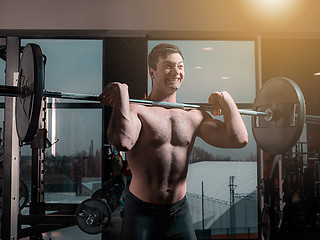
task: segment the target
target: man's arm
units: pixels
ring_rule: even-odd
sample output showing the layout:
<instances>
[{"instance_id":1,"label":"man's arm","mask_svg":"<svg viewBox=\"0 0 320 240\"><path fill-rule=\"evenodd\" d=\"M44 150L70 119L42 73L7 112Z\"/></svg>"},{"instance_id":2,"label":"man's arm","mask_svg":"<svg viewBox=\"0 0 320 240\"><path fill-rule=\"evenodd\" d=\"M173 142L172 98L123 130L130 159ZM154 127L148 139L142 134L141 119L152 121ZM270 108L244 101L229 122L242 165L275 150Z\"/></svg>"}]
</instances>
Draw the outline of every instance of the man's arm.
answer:
<instances>
[{"instance_id":1,"label":"man's arm","mask_svg":"<svg viewBox=\"0 0 320 240\"><path fill-rule=\"evenodd\" d=\"M246 128L238 109L234 101L228 92L222 91L224 92L216 92L211 94L208 101L212 104L212 115L219 115L223 114L224 118L224 122L212 118L208 113L204 113L204 119L199 127L197 135L201 138L206 142L211 145L224 148L242 148L247 144L248 140L248 136Z\"/></svg>"},{"instance_id":2,"label":"man's arm","mask_svg":"<svg viewBox=\"0 0 320 240\"><path fill-rule=\"evenodd\" d=\"M135 144L139 136L141 128L141 123L138 117L136 112L132 110L130 106L129 99L128 87L126 84L116 83L115 82L107 85L103 92L100 96L100 101L105 105L114 107L113 109L107 132L108 139L111 144L114 145L117 150L122 151L129 151Z\"/></svg>"}]
</instances>

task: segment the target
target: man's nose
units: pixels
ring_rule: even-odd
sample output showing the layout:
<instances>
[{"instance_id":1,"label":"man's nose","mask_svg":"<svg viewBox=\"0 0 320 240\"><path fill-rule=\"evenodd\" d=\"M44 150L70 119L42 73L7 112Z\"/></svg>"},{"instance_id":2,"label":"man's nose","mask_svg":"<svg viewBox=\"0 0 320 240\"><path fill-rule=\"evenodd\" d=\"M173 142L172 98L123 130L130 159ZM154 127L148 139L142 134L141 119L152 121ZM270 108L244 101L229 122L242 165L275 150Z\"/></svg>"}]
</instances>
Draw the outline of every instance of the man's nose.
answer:
<instances>
[{"instance_id":1,"label":"man's nose","mask_svg":"<svg viewBox=\"0 0 320 240\"><path fill-rule=\"evenodd\" d=\"M173 67L173 71L175 74L179 74L181 71L179 67L177 66L175 66Z\"/></svg>"}]
</instances>

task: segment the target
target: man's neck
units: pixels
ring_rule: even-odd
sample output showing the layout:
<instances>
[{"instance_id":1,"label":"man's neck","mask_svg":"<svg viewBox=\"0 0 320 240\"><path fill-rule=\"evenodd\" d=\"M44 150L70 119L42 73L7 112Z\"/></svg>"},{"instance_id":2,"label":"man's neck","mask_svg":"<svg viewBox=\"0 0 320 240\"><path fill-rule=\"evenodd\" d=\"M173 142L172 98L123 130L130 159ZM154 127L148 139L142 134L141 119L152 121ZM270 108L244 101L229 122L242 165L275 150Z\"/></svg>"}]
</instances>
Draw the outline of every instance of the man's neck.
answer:
<instances>
[{"instance_id":1,"label":"man's neck","mask_svg":"<svg viewBox=\"0 0 320 240\"><path fill-rule=\"evenodd\" d=\"M172 102L176 102L176 92L174 92L174 93L170 95L161 94L154 92L156 91L151 91L148 97L147 96L147 100L158 101Z\"/></svg>"}]
</instances>

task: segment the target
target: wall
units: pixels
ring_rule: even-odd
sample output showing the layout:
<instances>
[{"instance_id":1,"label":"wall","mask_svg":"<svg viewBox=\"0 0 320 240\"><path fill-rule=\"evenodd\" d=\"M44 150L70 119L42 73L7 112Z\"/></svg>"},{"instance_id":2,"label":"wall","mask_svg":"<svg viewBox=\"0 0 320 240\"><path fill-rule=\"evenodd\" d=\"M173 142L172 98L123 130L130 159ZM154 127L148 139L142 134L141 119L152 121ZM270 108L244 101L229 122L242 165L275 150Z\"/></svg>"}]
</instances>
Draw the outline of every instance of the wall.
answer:
<instances>
[{"instance_id":1,"label":"wall","mask_svg":"<svg viewBox=\"0 0 320 240\"><path fill-rule=\"evenodd\" d=\"M262 48L262 80L264 82L273 77L284 76L296 82L301 89L305 97L307 114L320 116L320 104L319 106L320 99L319 95L320 83L320 76L314 74L320 72L320 68L319 64L320 60L320 39L266 39L261 42ZM320 124L307 124L307 129L308 151L315 151L320 152Z\"/></svg>"},{"instance_id":2,"label":"wall","mask_svg":"<svg viewBox=\"0 0 320 240\"><path fill-rule=\"evenodd\" d=\"M153 31L180 31L248 32L273 32L320 33L320 23L318 15L320 7L320 0L290 0L287 6L277 6L272 9L267 9L263 6L255 3L263 1L247 0L199 0L195 1L187 0L164 0L160 1L142 0L129 1L121 0L30 0L26 1L16 0L2 0L0 11L0 34L15 33L19 30L97 30L104 31L108 30Z\"/></svg>"}]
</instances>

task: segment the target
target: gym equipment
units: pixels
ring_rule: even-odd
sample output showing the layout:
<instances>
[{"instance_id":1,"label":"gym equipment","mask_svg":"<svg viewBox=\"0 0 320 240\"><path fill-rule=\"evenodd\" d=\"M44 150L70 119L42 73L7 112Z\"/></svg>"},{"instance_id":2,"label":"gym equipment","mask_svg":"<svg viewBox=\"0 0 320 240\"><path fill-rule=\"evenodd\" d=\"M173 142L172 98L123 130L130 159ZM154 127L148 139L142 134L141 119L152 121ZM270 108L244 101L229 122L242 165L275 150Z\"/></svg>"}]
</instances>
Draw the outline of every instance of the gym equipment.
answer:
<instances>
[{"instance_id":1,"label":"gym equipment","mask_svg":"<svg viewBox=\"0 0 320 240\"><path fill-rule=\"evenodd\" d=\"M255 139L260 148L272 155L283 153L293 147L296 142L300 137L304 123L320 123L320 116L314 116L306 115L304 98L302 93L298 86L292 81L286 78L279 77L270 80L262 86L253 104L253 110L239 110L240 114L253 116L252 123L252 128ZM45 97L64 98L69 99L95 101L99 101L99 96L74 93L56 92L43 90L44 74L44 69L43 58L40 47L35 44L27 44L23 51L20 67L18 83L18 87L10 86L0 86L0 95L7 96L17 97L17 109L16 120L18 136L21 142L28 142L32 140L36 133L41 105L41 99ZM147 105L158 106L169 108L192 108L206 110L210 110L210 104L191 104L177 103L159 102L143 100L130 99L130 102Z\"/></svg>"},{"instance_id":2,"label":"gym equipment","mask_svg":"<svg viewBox=\"0 0 320 240\"><path fill-rule=\"evenodd\" d=\"M123 181L120 176L116 176L105 183L102 188L97 190L93 193L91 198L96 199L104 199L110 208L111 212L114 212L116 208L122 194L125 187L125 185Z\"/></svg>"},{"instance_id":3,"label":"gym equipment","mask_svg":"<svg viewBox=\"0 0 320 240\"><path fill-rule=\"evenodd\" d=\"M254 102L253 109L258 111L271 112L270 116L266 117L254 116L252 119L252 127L253 135L260 148L272 155L275 155L286 152L295 146L302 133L304 124L306 120L306 112L305 101L302 92L296 83L289 79L278 77L277 78L273 78L267 81L260 90L257 97Z\"/></svg>"},{"instance_id":4,"label":"gym equipment","mask_svg":"<svg viewBox=\"0 0 320 240\"><path fill-rule=\"evenodd\" d=\"M80 229L84 232L88 234L97 234L101 233L106 230L109 225L111 221L111 211L107 203L102 199L96 199L92 198L84 201L77 207L75 214L76 223Z\"/></svg>"}]
</instances>

